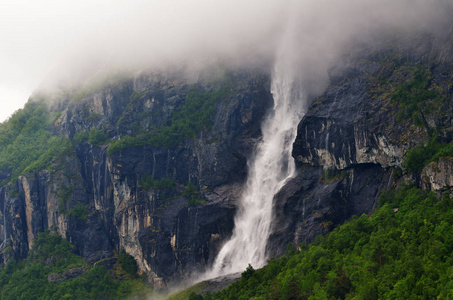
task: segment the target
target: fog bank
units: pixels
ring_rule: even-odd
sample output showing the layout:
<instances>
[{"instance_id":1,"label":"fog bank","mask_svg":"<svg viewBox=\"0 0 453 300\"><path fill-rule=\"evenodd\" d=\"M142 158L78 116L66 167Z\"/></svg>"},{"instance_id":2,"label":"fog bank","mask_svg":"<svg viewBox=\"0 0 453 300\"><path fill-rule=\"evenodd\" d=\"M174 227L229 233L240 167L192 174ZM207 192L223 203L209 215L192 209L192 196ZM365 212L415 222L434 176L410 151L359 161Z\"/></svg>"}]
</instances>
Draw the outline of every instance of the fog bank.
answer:
<instances>
[{"instance_id":1,"label":"fog bank","mask_svg":"<svg viewBox=\"0 0 453 300\"><path fill-rule=\"evenodd\" d=\"M63 87L85 81L101 71L126 70L134 72L158 66L188 64L203 64L220 60L230 65L272 67L273 62L285 47L284 55L291 55L288 72L294 72L304 81L315 87L314 92L320 91L327 81L327 70L332 63L355 40L366 40L377 43L371 38L376 32L406 30L444 30L438 23L450 17L447 8L451 9L452 1L448 0L431 1L425 0L272 0L167 0L141 1L109 0L89 1L23 0L15 1L7 0L0 4L0 31L4 41L0 47L0 94L1 112L20 101L14 97L31 94L33 89ZM293 28L290 34L284 34L289 28ZM290 46L283 47L283 42Z\"/></svg>"}]
</instances>

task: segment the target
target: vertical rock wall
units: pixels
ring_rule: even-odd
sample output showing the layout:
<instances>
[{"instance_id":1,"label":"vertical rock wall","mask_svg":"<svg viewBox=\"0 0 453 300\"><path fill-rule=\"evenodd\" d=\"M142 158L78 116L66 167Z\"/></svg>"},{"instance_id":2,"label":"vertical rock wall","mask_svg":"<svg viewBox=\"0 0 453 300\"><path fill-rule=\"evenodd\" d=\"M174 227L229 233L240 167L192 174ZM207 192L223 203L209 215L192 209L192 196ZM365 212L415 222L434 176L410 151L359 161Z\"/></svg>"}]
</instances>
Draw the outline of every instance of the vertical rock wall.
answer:
<instances>
[{"instance_id":1,"label":"vertical rock wall","mask_svg":"<svg viewBox=\"0 0 453 300\"><path fill-rule=\"evenodd\" d=\"M91 263L95 263L123 249L135 258L141 271L146 272L150 281L157 287L163 287L170 280L183 279L193 272L207 268L221 242L231 234L238 192L246 172L246 159L253 147L255 139L260 137L260 122L272 102L268 77L251 72L240 72L227 75L232 82L227 93L216 106L211 127L203 129L195 138L185 140L182 144L168 147L157 147L149 145L129 147L111 155L107 154L108 144L96 146L86 141L74 142L74 151L52 163L52 169L21 176L16 184L0 188L1 228L6 237L1 236L3 262L12 256L26 257L40 231L51 230L68 239L75 247L75 251ZM54 133L72 138L94 129L101 130L114 140L140 132L149 132L168 123L173 113L180 109L189 93L215 91L220 86L216 79L202 73L198 78L183 75L147 74L68 99L63 99L63 111L54 125ZM168 177L174 184L173 188L143 187L143 177L158 181ZM186 193L189 183L195 188L196 197Z\"/></svg>"}]
</instances>

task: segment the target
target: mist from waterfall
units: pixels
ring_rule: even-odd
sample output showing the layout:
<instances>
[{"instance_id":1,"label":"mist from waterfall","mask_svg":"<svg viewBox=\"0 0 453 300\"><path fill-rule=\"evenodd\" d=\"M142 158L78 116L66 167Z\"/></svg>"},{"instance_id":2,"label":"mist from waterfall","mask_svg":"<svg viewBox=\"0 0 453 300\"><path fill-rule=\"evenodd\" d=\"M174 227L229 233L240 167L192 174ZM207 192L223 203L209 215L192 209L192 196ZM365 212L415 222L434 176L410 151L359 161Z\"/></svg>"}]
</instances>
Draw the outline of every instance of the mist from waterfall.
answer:
<instances>
[{"instance_id":1,"label":"mist from waterfall","mask_svg":"<svg viewBox=\"0 0 453 300\"><path fill-rule=\"evenodd\" d=\"M256 147L255 151L248 164L248 177L240 200L237 214L235 218L235 226L231 239L226 242L216 258L212 268L204 277L211 278L232 273L244 271L249 263L255 268L262 268L267 261L266 247L272 220L272 204L275 194L280 190L287 180L295 175L295 164L291 154L298 124L302 117L305 101L295 76L291 71L293 69L290 52L294 48L292 44L294 29L290 21L282 41L281 46L277 55L272 76L271 92L274 99L274 106L262 124L262 139Z\"/></svg>"}]
</instances>

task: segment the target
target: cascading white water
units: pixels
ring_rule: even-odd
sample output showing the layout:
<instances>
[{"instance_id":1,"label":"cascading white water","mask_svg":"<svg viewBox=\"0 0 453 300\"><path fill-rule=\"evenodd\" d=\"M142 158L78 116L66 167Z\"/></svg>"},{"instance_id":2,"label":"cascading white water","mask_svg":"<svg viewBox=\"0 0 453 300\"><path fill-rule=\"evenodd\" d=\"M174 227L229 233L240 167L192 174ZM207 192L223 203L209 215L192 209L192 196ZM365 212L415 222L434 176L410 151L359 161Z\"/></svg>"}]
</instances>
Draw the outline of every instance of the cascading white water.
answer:
<instances>
[{"instance_id":1,"label":"cascading white water","mask_svg":"<svg viewBox=\"0 0 453 300\"><path fill-rule=\"evenodd\" d=\"M274 100L274 107L262 125L262 140L257 146L254 154L249 164L248 178L239 205L239 209L235 219L235 227L231 239L223 246L216 259L210 272L206 273L204 278L211 278L231 273L244 271L249 263L255 268L263 267L267 263L266 249L267 241L270 234L270 227L272 219L272 201L275 195L289 178L295 175L295 165L291 153L296 134L298 124L301 119L305 102L301 97L301 92L295 82L291 57L287 52L293 49L291 43L292 33L290 26L285 36L274 67L271 90Z\"/></svg>"}]
</instances>

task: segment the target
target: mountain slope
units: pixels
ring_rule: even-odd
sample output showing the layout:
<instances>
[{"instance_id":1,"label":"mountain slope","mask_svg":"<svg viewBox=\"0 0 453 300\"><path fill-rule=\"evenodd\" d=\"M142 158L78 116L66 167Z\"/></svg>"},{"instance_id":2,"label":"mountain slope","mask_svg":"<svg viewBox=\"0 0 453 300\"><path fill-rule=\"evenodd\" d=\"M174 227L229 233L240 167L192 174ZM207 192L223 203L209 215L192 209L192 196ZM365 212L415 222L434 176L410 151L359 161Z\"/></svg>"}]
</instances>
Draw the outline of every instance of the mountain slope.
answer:
<instances>
[{"instance_id":1,"label":"mountain slope","mask_svg":"<svg viewBox=\"0 0 453 300\"><path fill-rule=\"evenodd\" d=\"M164 288L168 283L188 279L210 267L223 242L231 235L237 203L247 171L247 160L261 136L260 124L273 104L269 75L261 70L230 70L216 65L196 73L185 70L163 71L116 77L50 98L44 95L36 95L26 107L0 126L0 176L2 183L0 190L0 256L3 262L27 258L40 232L48 230L65 238L74 245L74 251L92 265L113 257L122 250L133 256L140 270L156 288ZM440 193L450 188L451 160L438 156L449 156L452 138L453 48L450 36L417 34L385 36L380 46L356 45L353 51L342 57L329 71L331 84L322 95L315 99L299 126L293 153L298 165L298 176L289 181L274 198L274 218L267 250L270 257L282 256L288 244L312 243L316 236L325 234L353 216L375 211L379 197L385 189L398 187L405 181Z\"/></svg>"}]
</instances>

